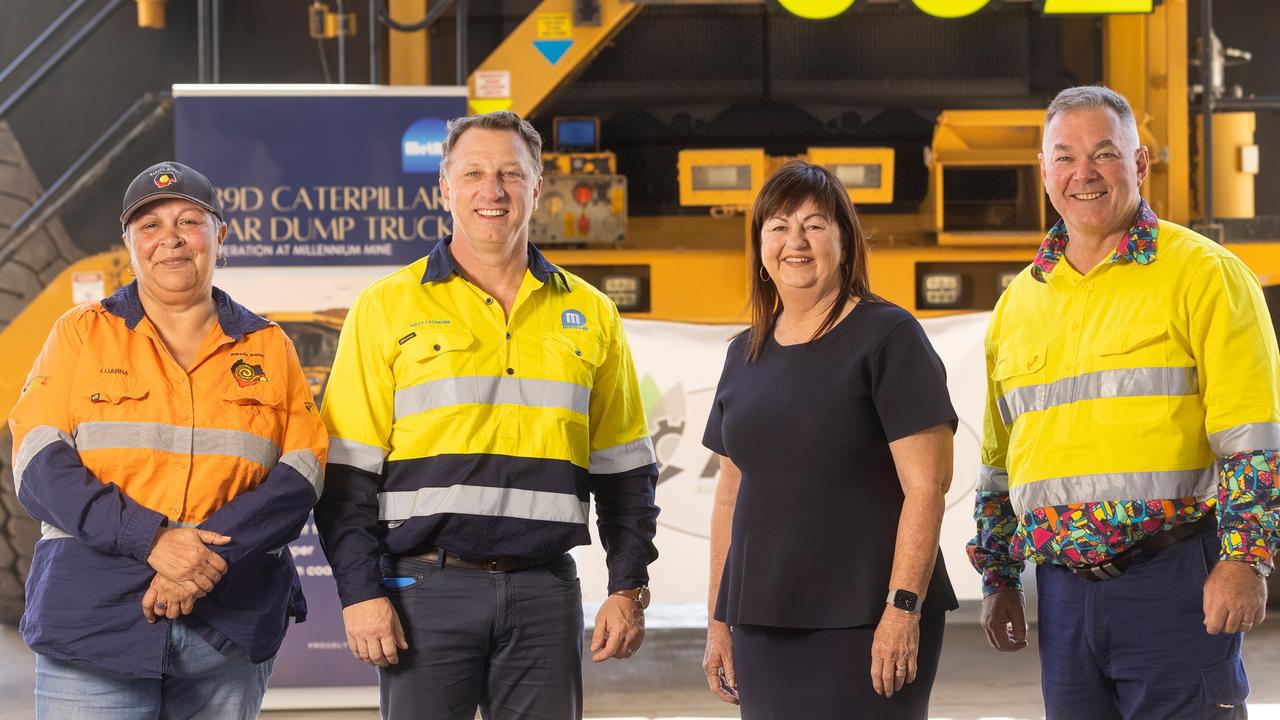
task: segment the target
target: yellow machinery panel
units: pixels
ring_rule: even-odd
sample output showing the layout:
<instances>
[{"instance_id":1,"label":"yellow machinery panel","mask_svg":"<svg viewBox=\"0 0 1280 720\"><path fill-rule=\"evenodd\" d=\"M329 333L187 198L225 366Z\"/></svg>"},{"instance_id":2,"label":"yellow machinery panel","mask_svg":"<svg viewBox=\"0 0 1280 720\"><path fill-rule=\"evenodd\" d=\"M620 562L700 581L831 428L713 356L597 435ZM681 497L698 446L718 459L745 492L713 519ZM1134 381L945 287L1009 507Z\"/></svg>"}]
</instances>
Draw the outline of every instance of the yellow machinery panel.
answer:
<instances>
[{"instance_id":1,"label":"yellow machinery panel","mask_svg":"<svg viewBox=\"0 0 1280 720\"><path fill-rule=\"evenodd\" d=\"M1250 112L1214 113L1212 130L1213 140L1213 202L1215 218L1249 219L1255 217L1255 177L1259 170L1259 147L1254 142L1257 114ZM1198 214L1203 215L1205 208L1203 193L1205 187L1204 166L1202 162L1198 166L1196 190ZM1203 117L1196 117L1197 144L1204 148Z\"/></svg>"},{"instance_id":2,"label":"yellow machinery panel","mask_svg":"<svg viewBox=\"0 0 1280 720\"><path fill-rule=\"evenodd\" d=\"M680 205L685 206L749 206L766 178L766 156L763 148L749 149L699 149L681 150L678 155Z\"/></svg>"},{"instance_id":3,"label":"yellow machinery panel","mask_svg":"<svg viewBox=\"0 0 1280 720\"><path fill-rule=\"evenodd\" d=\"M1046 221L1046 201L1041 180L1038 156L1041 149L1044 111L1038 110L963 110L943 112L938 118L931 149L930 173L934 227L939 245L984 246L1036 245L1042 240Z\"/></svg>"},{"instance_id":4,"label":"yellow machinery panel","mask_svg":"<svg viewBox=\"0 0 1280 720\"><path fill-rule=\"evenodd\" d=\"M530 221L529 240L539 247L558 245L616 245L625 240L627 223L627 186L625 177L618 175L545 175L541 195Z\"/></svg>"},{"instance_id":5,"label":"yellow machinery panel","mask_svg":"<svg viewBox=\"0 0 1280 720\"><path fill-rule=\"evenodd\" d=\"M542 156L543 172L544 176L557 175L611 175L616 174L616 156L611 152L579 153L560 153L544 152Z\"/></svg>"},{"instance_id":6,"label":"yellow machinery panel","mask_svg":"<svg viewBox=\"0 0 1280 720\"><path fill-rule=\"evenodd\" d=\"M856 204L880 204L893 202L895 151L891 148L838 148L812 147L806 151L809 162L823 166L832 171L846 187L850 198Z\"/></svg>"}]
</instances>

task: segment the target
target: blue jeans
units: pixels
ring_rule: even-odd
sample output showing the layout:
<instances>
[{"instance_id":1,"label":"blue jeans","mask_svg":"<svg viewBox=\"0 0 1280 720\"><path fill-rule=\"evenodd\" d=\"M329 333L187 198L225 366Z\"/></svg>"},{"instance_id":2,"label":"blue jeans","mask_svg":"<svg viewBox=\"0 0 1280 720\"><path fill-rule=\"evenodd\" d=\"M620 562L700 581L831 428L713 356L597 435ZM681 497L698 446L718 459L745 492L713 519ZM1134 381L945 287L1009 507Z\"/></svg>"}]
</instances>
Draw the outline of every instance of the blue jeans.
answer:
<instances>
[{"instance_id":1,"label":"blue jeans","mask_svg":"<svg viewBox=\"0 0 1280 720\"><path fill-rule=\"evenodd\" d=\"M582 680L581 657L584 626L576 566L571 556L565 555L538 567L515 572L497 573L439 565L410 558L385 558L382 563L390 597L406 632L409 649L399 653L399 664L380 669L381 715L386 720L473 720L478 707L484 720L571 720L582 717Z\"/></svg>"},{"instance_id":2,"label":"blue jeans","mask_svg":"<svg viewBox=\"0 0 1280 720\"><path fill-rule=\"evenodd\" d=\"M1245 701L1249 688L1241 656L1241 634L1208 635L1203 625L1203 585L1218 558L1219 539L1213 527L1167 548L1150 560L1135 549L1135 564L1122 576L1102 582L1091 582L1055 565L1040 565L1037 570L1039 609L1039 649L1047 720L1147 720L1238 720L1246 717Z\"/></svg>"},{"instance_id":3,"label":"blue jeans","mask_svg":"<svg viewBox=\"0 0 1280 720\"><path fill-rule=\"evenodd\" d=\"M241 649L231 646L225 654L216 650L178 619L170 623L165 678L140 678L86 664L37 656L36 681L36 710L39 720L256 720L274 660L253 664Z\"/></svg>"}]
</instances>

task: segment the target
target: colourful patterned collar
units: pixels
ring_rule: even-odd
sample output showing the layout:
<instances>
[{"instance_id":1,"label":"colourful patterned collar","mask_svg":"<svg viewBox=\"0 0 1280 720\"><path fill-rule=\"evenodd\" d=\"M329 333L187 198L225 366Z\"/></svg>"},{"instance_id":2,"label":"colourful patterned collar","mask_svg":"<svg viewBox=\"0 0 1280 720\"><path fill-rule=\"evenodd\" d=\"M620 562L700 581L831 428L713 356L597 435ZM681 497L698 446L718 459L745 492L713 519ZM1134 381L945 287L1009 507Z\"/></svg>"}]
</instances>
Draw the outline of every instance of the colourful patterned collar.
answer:
<instances>
[{"instance_id":1,"label":"colourful patterned collar","mask_svg":"<svg viewBox=\"0 0 1280 720\"><path fill-rule=\"evenodd\" d=\"M1156 259L1156 242L1159 230L1158 219L1145 200L1141 198L1136 218L1107 261L1113 263L1125 260L1147 265ZM1046 235L1034 260L1031 272L1034 278L1042 283L1046 282L1045 276L1053 270L1061 259L1069 240L1067 229L1064 220L1059 220Z\"/></svg>"}]
</instances>

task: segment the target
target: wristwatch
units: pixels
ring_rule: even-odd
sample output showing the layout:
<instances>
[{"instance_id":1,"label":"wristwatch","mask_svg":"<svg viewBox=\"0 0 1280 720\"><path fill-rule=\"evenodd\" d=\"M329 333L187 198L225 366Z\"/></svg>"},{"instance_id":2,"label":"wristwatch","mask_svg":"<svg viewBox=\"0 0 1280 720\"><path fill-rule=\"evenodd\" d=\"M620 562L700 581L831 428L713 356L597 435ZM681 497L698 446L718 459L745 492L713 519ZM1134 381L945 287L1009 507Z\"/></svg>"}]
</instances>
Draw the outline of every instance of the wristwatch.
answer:
<instances>
[{"instance_id":1,"label":"wristwatch","mask_svg":"<svg viewBox=\"0 0 1280 720\"><path fill-rule=\"evenodd\" d=\"M886 603L891 603L894 608L910 613L914 613L918 611L919 598L918 594L904 589L897 589L896 591L891 590L886 600Z\"/></svg>"},{"instance_id":2,"label":"wristwatch","mask_svg":"<svg viewBox=\"0 0 1280 720\"><path fill-rule=\"evenodd\" d=\"M1264 580L1268 578L1274 569L1273 565L1263 560L1256 560L1249 563L1257 575Z\"/></svg>"},{"instance_id":3,"label":"wristwatch","mask_svg":"<svg viewBox=\"0 0 1280 720\"><path fill-rule=\"evenodd\" d=\"M651 594L648 586L641 586L637 588L626 589L613 592L610 594L625 597L634 601L643 610L649 607L651 600Z\"/></svg>"}]
</instances>

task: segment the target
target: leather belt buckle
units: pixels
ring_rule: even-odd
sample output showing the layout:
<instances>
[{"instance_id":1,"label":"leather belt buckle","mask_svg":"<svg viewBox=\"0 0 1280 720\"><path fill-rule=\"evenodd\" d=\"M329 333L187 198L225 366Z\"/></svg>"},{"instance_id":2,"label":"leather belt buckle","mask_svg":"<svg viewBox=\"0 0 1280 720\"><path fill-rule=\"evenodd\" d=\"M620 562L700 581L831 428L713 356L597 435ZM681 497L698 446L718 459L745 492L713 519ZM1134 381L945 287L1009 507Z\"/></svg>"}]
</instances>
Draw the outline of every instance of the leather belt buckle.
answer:
<instances>
[{"instance_id":1,"label":"leather belt buckle","mask_svg":"<svg viewBox=\"0 0 1280 720\"><path fill-rule=\"evenodd\" d=\"M1068 565L1067 568L1074 574L1087 580L1095 582L1101 582L1120 577L1131 566L1127 553L1115 557L1106 562L1094 565L1074 566Z\"/></svg>"},{"instance_id":2,"label":"leather belt buckle","mask_svg":"<svg viewBox=\"0 0 1280 720\"><path fill-rule=\"evenodd\" d=\"M492 559L486 562L487 570L492 573L500 572L502 564L503 564L501 559Z\"/></svg>"}]
</instances>

